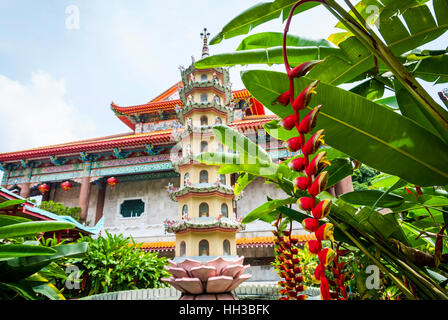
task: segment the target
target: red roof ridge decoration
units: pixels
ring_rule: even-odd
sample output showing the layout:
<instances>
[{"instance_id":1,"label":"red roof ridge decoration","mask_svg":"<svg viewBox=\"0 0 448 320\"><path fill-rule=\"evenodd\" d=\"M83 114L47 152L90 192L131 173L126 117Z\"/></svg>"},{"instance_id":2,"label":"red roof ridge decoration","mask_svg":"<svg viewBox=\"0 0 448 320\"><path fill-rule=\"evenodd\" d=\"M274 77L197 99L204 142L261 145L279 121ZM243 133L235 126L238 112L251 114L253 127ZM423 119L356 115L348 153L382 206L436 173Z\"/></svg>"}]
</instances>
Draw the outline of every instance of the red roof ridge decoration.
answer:
<instances>
[{"instance_id":1,"label":"red roof ridge decoration","mask_svg":"<svg viewBox=\"0 0 448 320\"><path fill-rule=\"evenodd\" d=\"M156 102L162 101L166 99L173 94L177 92L178 85L179 86L183 86L183 82L181 80L157 96L153 99L147 103Z\"/></svg>"}]
</instances>

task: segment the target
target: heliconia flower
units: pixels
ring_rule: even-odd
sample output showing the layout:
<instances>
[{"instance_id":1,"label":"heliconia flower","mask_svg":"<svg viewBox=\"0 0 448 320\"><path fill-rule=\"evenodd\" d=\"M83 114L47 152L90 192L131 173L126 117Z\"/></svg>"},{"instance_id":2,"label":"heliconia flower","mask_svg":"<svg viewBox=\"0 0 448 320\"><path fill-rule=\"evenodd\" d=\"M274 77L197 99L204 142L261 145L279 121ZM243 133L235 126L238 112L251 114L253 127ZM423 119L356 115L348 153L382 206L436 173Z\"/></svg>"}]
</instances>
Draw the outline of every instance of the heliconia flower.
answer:
<instances>
[{"instance_id":1,"label":"heliconia flower","mask_svg":"<svg viewBox=\"0 0 448 320\"><path fill-rule=\"evenodd\" d=\"M298 254L298 249L296 248L291 248L291 254Z\"/></svg>"},{"instance_id":2,"label":"heliconia flower","mask_svg":"<svg viewBox=\"0 0 448 320\"><path fill-rule=\"evenodd\" d=\"M319 227L319 220L311 218L307 218L302 221L302 224L305 230L311 232L315 232Z\"/></svg>"},{"instance_id":3,"label":"heliconia flower","mask_svg":"<svg viewBox=\"0 0 448 320\"><path fill-rule=\"evenodd\" d=\"M306 300L308 296L306 295L299 295L295 298L298 300Z\"/></svg>"},{"instance_id":4,"label":"heliconia flower","mask_svg":"<svg viewBox=\"0 0 448 320\"><path fill-rule=\"evenodd\" d=\"M334 241L333 235L334 229L334 228L333 224L329 223L326 223L319 227L317 231L315 233L316 238L318 241L329 240Z\"/></svg>"},{"instance_id":5,"label":"heliconia flower","mask_svg":"<svg viewBox=\"0 0 448 320\"><path fill-rule=\"evenodd\" d=\"M330 248L326 248L324 249L318 253L318 258L321 264L325 266L325 267L329 265L334 259L336 256L336 254L334 250Z\"/></svg>"},{"instance_id":6,"label":"heliconia flower","mask_svg":"<svg viewBox=\"0 0 448 320\"><path fill-rule=\"evenodd\" d=\"M315 270L313 276L313 282L318 283L320 283L321 279L321 277L324 277L325 275L325 267L322 265L318 265Z\"/></svg>"},{"instance_id":7,"label":"heliconia flower","mask_svg":"<svg viewBox=\"0 0 448 320\"><path fill-rule=\"evenodd\" d=\"M295 127L296 123L296 118L295 114L294 114L287 117L286 117L279 122L279 126L282 127L287 130L290 130Z\"/></svg>"},{"instance_id":8,"label":"heliconia flower","mask_svg":"<svg viewBox=\"0 0 448 320\"><path fill-rule=\"evenodd\" d=\"M305 144L302 148L302 153L306 156L313 154L322 146L324 145L324 129L320 129L322 130L317 131Z\"/></svg>"},{"instance_id":9,"label":"heliconia flower","mask_svg":"<svg viewBox=\"0 0 448 320\"><path fill-rule=\"evenodd\" d=\"M297 111L304 109L308 105L311 100L311 94L316 93L315 89L319 83L319 80L317 80L313 82L302 91L292 103L292 107Z\"/></svg>"},{"instance_id":10,"label":"heliconia flower","mask_svg":"<svg viewBox=\"0 0 448 320\"><path fill-rule=\"evenodd\" d=\"M288 76L294 78L302 77L303 76L307 73L315 66L320 63L324 61L325 60L313 60L315 61L311 61L303 63L295 67L288 72Z\"/></svg>"},{"instance_id":11,"label":"heliconia flower","mask_svg":"<svg viewBox=\"0 0 448 320\"><path fill-rule=\"evenodd\" d=\"M300 276L296 276L295 279L296 283L299 283L303 282L303 277L301 274ZM297 272L295 273L299 273L301 272Z\"/></svg>"},{"instance_id":12,"label":"heliconia flower","mask_svg":"<svg viewBox=\"0 0 448 320\"><path fill-rule=\"evenodd\" d=\"M279 104L284 105L282 106L287 106L290 101L290 91L288 90L279 96L272 104L272 105Z\"/></svg>"},{"instance_id":13,"label":"heliconia flower","mask_svg":"<svg viewBox=\"0 0 448 320\"><path fill-rule=\"evenodd\" d=\"M295 189L306 190L310 184L311 180L309 177L297 177L293 182L294 187Z\"/></svg>"},{"instance_id":14,"label":"heliconia flower","mask_svg":"<svg viewBox=\"0 0 448 320\"><path fill-rule=\"evenodd\" d=\"M327 217L330 212L332 203L330 199L324 199L315 206L312 210L313 217L317 219L321 219Z\"/></svg>"},{"instance_id":15,"label":"heliconia flower","mask_svg":"<svg viewBox=\"0 0 448 320\"><path fill-rule=\"evenodd\" d=\"M306 161L307 160L303 157L298 157L300 158L295 158L290 161L288 165L288 167L295 171L301 171L305 169Z\"/></svg>"},{"instance_id":16,"label":"heliconia flower","mask_svg":"<svg viewBox=\"0 0 448 320\"><path fill-rule=\"evenodd\" d=\"M322 277L321 278L321 287L320 285L321 293L321 299L324 300L329 300L331 299L331 295L330 294L328 282L326 277L324 276Z\"/></svg>"},{"instance_id":17,"label":"heliconia flower","mask_svg":"<svg viewBox=\"0 0 448 320\"><path fill-rule=\"evenodd\" d=\"M329 175L328 171L323 171L317 176L311 185L308 189L309 194L314 197L323 192L326 188L329 176Z\"/></svg>"},{"instance_id":18,"label":"heliconia flower","mask_svg":"<svg viewBox=\"0 0 448 320\"><path fill-rule=\"evenodd\" d=\"M310 240L306 242L305 247L313 254L317 254L322 250L322 246L321 241L315 240Z\"/></svg>"},{"instance_id":19,"label":"heliconia flower","mask_svg":"<svg viewBox=\"0 0 448 320\"><path fill-rule=\"evenodd\" d=\"M302 270L300 266L296 266L293 270L295 274L297 274L302 272Z\"/></svg>"},{"instance_id":20,"label":"heliconia flower","mask_svg":"<svg viewBox=\"0 0 448 320\"><path fill-rule=\"evenodd\" d=\"M306 286L301 284L301 285L296 286L297 291L302 291L306 290L307 287Z\"/></svg>"},{"instance_id":21,"label":"heliconia flower","mask_svg":"<svg viewBox=\"0 0 448 320\"><path fill-rule=\"evenodd\" d=\"M305 169L306 174L309 176L315 175L328 166L331 165L330 161L326 160L326 151L323 151L319 153L313 158Z\"/></svg>"},{"instance_id":22,"label":"heliconia flower","mask_svg":"<svg viewBox=\"0 0 448 320\"><path fill-rule=\"evenodd\" d=\"M307 211L311 211L315 206L316 205L316 201L315 198L309 197L301 197L303 198L299 198L298 203L299 207L303 210Z\"/></svg>"},{"instance_id":23,"label":"heliconia flower","mask_svg":"<svg viewBox=\"0 0 448 320\"><path fill-rule=\"evenodd\" d=\"M301 149L304 143L304 137L303 135L299 135L301 136L294 137L287 140L286 143L287 147L290 152L295 152Z\"/></svg>"},{"instance_id":24,"label":"heliconia flower","mask_svg":"<svg viewBox=\"0 0 448 320\"><path fill-rule=\"evenodd\" d=\"M295 258L291 261L295 264L299 264L300 263L300 259L299 258Z\"/></svg>"},{"instance_id":25,"label":"heliconia flower","mask_svg":"<svg viewBox=\"0 0 448 320\"><path fill-rule=\"evenodd\" d=\"M313 130L315 126L317 121L317 117L323 105L319 105L311 110L301 121L298 127L298 131L303 134L308 133Z\"/></svg>"}]
</instances>

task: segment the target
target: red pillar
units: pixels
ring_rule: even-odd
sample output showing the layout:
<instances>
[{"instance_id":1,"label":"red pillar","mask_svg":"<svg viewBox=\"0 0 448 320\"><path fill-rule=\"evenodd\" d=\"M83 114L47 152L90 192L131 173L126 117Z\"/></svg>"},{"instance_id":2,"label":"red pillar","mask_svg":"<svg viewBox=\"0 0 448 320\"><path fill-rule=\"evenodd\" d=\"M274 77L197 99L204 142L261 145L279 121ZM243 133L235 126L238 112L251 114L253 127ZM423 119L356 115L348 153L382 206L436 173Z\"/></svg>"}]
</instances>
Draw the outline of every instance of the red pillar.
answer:
<instances>
[{"instance_id":1,"label":"red pillar","mask_svg":"<svg viewBox=\"0 0 448 320\"><path fill-rule=\"evenodd\" d=\"M29 198L31 190L31 183L29 182L24 182L21 186L20 196L24 198Z\"/></svg>"},{"instance_id":2,"label":"red pillar","mask_svg":"<svg viewBox=\"0 0 448 320\"><path fill-rule=\"evenodd\" d=\"M354 191L352 181L351 175L339 181L335 186L336 197L346 193Z\"/></svg>"},{"instance_id":3,"label":"red pillar","mask_svg":"<svg viewBox=\"0 0 448 320\"><path fill-rule=\"evenodd\" d=\"M81 218L84 222L85 221L87 217L88 208L89 204L90 186L90 178L91 177L87 176L82 178L80 191L79 198L79 206L81 209Z\"/></svg>"},{"instance_id":4,"label":"red pillar","mask_svg":"<svg viewBox=\"0 0 448 320\"><path fill-rule=\"evenodd\" d=\"M103 215L103 211L104 207L105 196L107 185L102 179L99 183L100 189L99 187L97 201L96 213L95 224L101 219Z\"/></svg>"}]
</instances>

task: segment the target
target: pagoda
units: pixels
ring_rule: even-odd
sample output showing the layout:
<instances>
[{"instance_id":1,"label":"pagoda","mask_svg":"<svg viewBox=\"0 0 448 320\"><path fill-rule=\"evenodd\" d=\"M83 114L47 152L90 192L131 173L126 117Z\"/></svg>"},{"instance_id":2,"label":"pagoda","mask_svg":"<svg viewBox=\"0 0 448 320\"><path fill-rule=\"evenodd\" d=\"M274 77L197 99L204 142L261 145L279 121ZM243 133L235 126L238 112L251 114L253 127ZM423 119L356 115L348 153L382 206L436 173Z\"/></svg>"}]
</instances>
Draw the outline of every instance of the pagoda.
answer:
<instances>
[{"instance_id":1,"label":"pagoda","mask_svg":"<svg viewBox=\"0 0 448 320\"><path fill-rule=\"evenodd\" d=\"M193 63L186 69L181 68L181 72L183 87L179 87L179 96L184 108L176 108L178 119L184 126L182 130L173 131L173 138L178 144L179 154L172 154L172 162L181 179L179 188L174 188L170 185L168 189L171 199L178 202L178 220L166 221L166 231L175 234L176 242L175 260L182 260L186 257L193 257L197 260L206 261L221 256L236 257L236 233L244 228L235 215L235 200L234 191L230 181L230 175L218 174L219 166L213 165L205 165L194 160L195 155L205 152L222 152L224 147L213 134L213 128L217 125L227 125L233 121L234 113L231 106L232 94L231 86L229 82L229 72L227 68L196 69ZM202 58L208 56L208 38L209 34L205 28L201 36L203 41Z\"/></svg>"}]
</instances>

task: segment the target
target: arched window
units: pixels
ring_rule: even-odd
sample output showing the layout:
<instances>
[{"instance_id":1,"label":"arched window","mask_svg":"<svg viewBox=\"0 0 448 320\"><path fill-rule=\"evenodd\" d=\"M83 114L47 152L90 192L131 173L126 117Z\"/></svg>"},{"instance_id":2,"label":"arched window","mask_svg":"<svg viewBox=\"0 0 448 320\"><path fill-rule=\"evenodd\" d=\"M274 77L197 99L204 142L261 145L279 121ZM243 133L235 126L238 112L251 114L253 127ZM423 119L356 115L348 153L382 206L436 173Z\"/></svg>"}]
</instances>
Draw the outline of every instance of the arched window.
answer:
<instances>
[{"instance_id":1,"label":"arched window","mask_svg":"<svg viewBox=\"0 0 448 320\"><path fill-rule=\"evenodd\" d=\"M199 207L199 217L208 217L209 215L209 207L207 203L201 203Z\"/></svg>"},{"instance_id":2,"label":"arched window","mask_svg":"<svg viewBox=\"0 0 448 320\"><path fill-rule=\"evenodd\" d=\"M186 205L185 204L182 208L182 218L184 218L188 217L188 206Z\"/></svg>"},{"instance_id":3,"label":"arched window","mask_svg":"<svg viewBox=\"0 0 448 320\"><path fill-rule=\"evenodd\" d=\"M221 206L221 212L222 216L228 218L228 208L227 204L223 203Z\"/></svg>"},{"instance_id":4,"label":"arched window","mask_svg":"<svg viewBox=\"0 0 448 320\"><path fill-rule=\"evenodd\" d=\"M221 125L219 124L222 124L222 120L221 117L217 116L216 115L215 124Z\"/></svg>"},{"instance_id":5,"label":"arched window","mask_svg":"<svg viewBox=\"0 0 448 320\"><path fill-rule=\"evenodd\" d=\"M207 94L201 94L200 99L201 102L203 103L207 103L208 101L208 99Z\"/></svg>"},{"instance_id":6,"label":"arched window","mask_svg":"<svg viewBox=\"0 0 448 320\"><path fill-rule=\"evenodd\" d=\"M186 255L186 245L185 241L182 241L180 244L180 255L181 257Z\"/></svg>"},{"instance_id":7,"label":"arched window","mask_svg":"<svg viewBox=\"0 0 448 320\"><path fill-rule=\"evenodd\" d=\"M226 176L224 174L220 174L219 177L220 183L222 184L226 184Z\"/></svg>"},{"instance_id":8,"label":"arched window","mask_svg":"<svg viewBox=\"0 0 448 320\"><path fill-rule=\"evenodd\" d=\"M209 243L208 241L204 239L199 242L199 256L208 256L209 254Z\"/></svg>"},{"instance_id":9,"label":"arched window","mask_svg":"<svg viewBox=\"0 0 448 320\"><path fill-rule=\"evenodd\" d=\"M185 173L184 178L184 185L188 184L186 183L189 182L190 177L189 173Z\"/></svg>"},{"instance_id":10,"label":"arched window","mask_svg":"<svg viewBox=\"0 0 448 320\"><path fill-rule=\"evenodd\" d=\"M207 80L207 75L206 74L202 74L201 76L201 80L202 82L206 82Z\"/></svg>"},{"instance_id":11,"label":"arched window","mask_svg":"<svg viewBox=\"0 0 448 320\"><path fill-rule=\"evenodd\" d=\"M208 150L208 142L206 141L201 141L201 152L207 152Z\"/></svg>"},{"instance_id":12,"label":"arched window","mask_svg":"<svg viewBox=\"0 0 448 320\"><path fill-rule=\"evenodd\" d=\"M229 240L224 240L223 243L223 254L226 255L231 255L230 242Z\"/></svg>"},{"instance_id":13,"label":"arched window","mask_svg":"<svg viewBox=\"0 0 448 320\"><path fill-rule=\"evenodd\" d=\"M208 117L204 115L202 117L201 115L200 121L202 126L208 125Z\"/></svg>"},{"instance_id":14,"label":"arched window","mask_svg":"<svg viewBox=\"0 0 448 320\"><path fill-rule=\"evenodd\" d=\"M200 181L198 182L203 183L207 183L209 182L208 175L208 171L204 170L203 169L200 173Z\"/></svg>"}]
</instances>

